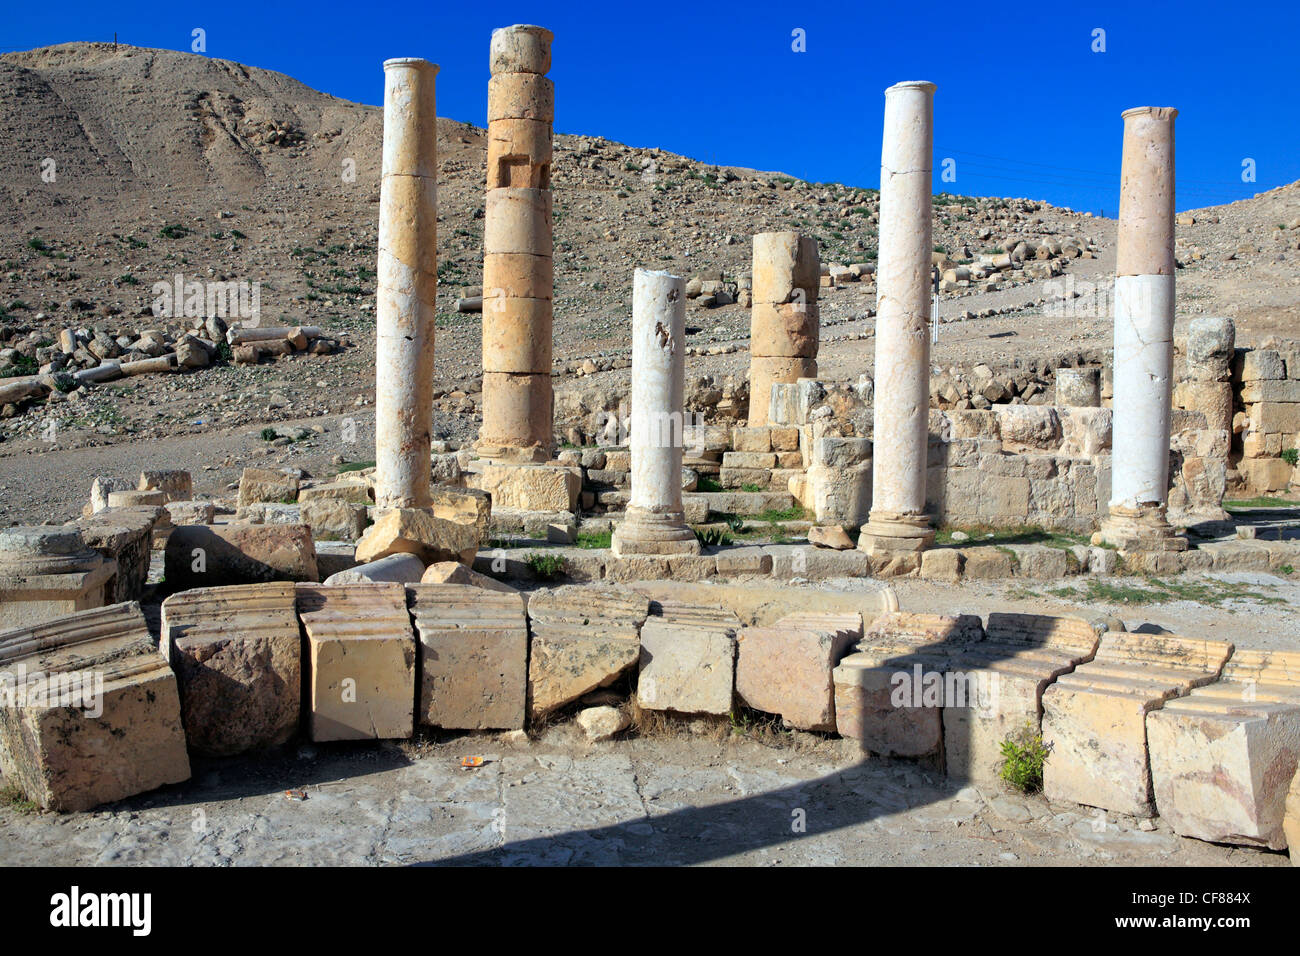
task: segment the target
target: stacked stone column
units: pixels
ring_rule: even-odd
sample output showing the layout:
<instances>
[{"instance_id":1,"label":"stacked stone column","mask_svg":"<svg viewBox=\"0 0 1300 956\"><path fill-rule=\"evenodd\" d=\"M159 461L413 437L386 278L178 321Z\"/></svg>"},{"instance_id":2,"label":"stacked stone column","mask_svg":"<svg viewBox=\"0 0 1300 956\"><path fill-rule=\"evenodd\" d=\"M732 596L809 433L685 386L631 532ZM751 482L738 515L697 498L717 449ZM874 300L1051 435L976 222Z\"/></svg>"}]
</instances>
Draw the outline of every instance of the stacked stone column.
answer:
<instances>
[{"instance_id":1,"label":"stacked stone column","mask_svg":"<svg viewBox=\"0 0 1300 956\"><path fill-rule=\"evenodd\" d=\"M614 555L643 554L698 554L699 542L685 520L682 503L682 466L685 333L685 284L681 278L667 273L637 269L634 278L632 338L631 420L630 425L631 495L625 520L616 528L611 545Z\"/></svg>"},{"instance_id":2,"label":"stacked stone column","mask_svg":"<svg viewBox=\"0 0 1300 956\"><path fill-rule=\"evenodd\" d=\"M552 337L552 296L553 292L551 163L554 86L544 74L550 69L552 33L538 26L516 25L494 31L491 42L488 105L488 148L486 205L484 231L483 332L483 423L477 448L482 456L515 461L544 461L551 457L553 446Z\"/></svg>"},{"instance_id":3,"label":"stacked stone column","mask_svg":"<svg viewBox=\"0 0 1300 956\"><path fill-rule=\"evenodd\" d=\"M820 261L815 239L795 232L756 233L753 240L750 391L748 422L751 427L768 426L772 384L796 382L800 377L816 377L819 339L819 314L817 300L820 277Z\"/></svg>"},{"instance_id":4,"label":"stacked stone column","mask_svg":"<svg viewBox=\"0 0 1300 956\"><path fill-rule=\"evenodd\" d=\"M421 59L386 60L376 315L376 504L381 508L417 508L430 506L431 455L437 270L436 183L437 167L435 81L439 67Z\"/></svg>"},{"instance_id":5,"label":"stacked stone column","mask_svg":"<svg viewBox=\"0 0 1300 956\"><path fill-rule=\"evenodd\" d=\"M1109 514L1100 531L1101 539L1124 550L1185 550L1186 539L1174 536L1166 517L1169 482L1170 428L1172 397L1174 301L1174 129L1175 109L1146 107L1125 111L1114 311L1113 462Z\"/></svg>"},{"instance_id":6,"label":"stacked stone column","mask_svg":"<svg viewBox=\"0 0 1300 956\"><path fill-rule=\"evenodd\" d=\"M928 432L932 235L932 203L933 83L906 82L887 88L882 151L874 399L872 507L859 539L860 550L887 555L921 551L934 540L929 518L925 513Z\"/></svg>"}]
</instances>

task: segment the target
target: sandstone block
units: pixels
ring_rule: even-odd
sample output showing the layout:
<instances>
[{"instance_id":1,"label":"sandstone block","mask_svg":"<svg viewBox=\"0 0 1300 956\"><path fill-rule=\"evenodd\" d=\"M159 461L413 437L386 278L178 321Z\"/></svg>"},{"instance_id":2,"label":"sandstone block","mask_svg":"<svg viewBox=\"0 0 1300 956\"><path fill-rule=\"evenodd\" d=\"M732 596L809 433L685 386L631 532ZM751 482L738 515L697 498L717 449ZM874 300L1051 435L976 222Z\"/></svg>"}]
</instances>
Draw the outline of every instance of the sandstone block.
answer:
<instances>
[{"instance_id":1,"label":"sandstone block","mask_svg":"<svg viewBox=\"0 0 1300 956\"><path fill-rule=\"evenodd\" d=\"M308 670L309 732L313 741L406 738L413 734L416 679L416 643L406 605L406 593L403 585L386 584L298 585L296 606L307 640Z\"/></svg>"},{"instance_id":2,"label":"sandstone block","mask_svg":"<svg viewBox=\"0 0 1300 956\"><path fill-rule=\"evenodd\" d=\"M952 682L947 676L957 655L984 636L978 617L889 612L873 620L854 652L843 658L832 674L839 734L859 741L865 751L882 755L921 756L940 753L942 746L942 715L945 704L952 699Z\"/></svg>"},{"instance_id":3,"label":"sandstone block","mask_svg":"<svg viewBox=\"0 0 1300 956\"><path fill-rule=\"evenodd\" d=\"M731 714L734 682L737 619L733 626L652 617L642 627L637 699L642 709L671 711L685 714L704 713L722 715Z\"/></svg>"},{"instance_id":4,"label":"sandstone block","mask_svg":"<svg viewBox=\"0 0 1300 956\"><path fill-rule=\"evenodd\" d=\"M994 612L989 617L985 641L967 646L959 655L954 665L963 679L957 689L965 699L946 700L943 712L946 769L950 777L992 786L999 781L1003 758L1000 751L1002 742L1023 732L1039 733L1042 694L1055 678L1094 656L1100 637L1091 624L1076 618Z\"/></svg>"},{"instance_id":5,"label":"sandstone block","mask_svg":"<svg viewBox=\"0 0 1300 956\"><path fill-rule=\"evenodd\" d=\"M1043 694L1043 737L1052 754L1044 768L1044 791L1049 800L1064 800L1137 816L1149 816L1153 811L1153 795L1147 748L1146 716L1169 700L1215 679L1232 650L1230 643L1165 635L1109 633L1103 637L1094 660L1057 679Z\"/></svg>"},{"instance_id":6,"label":"sandstone block","mask_svg":"<svg viewBox=\"0 0 1300 956\"><path fill-rule=\"evenodd\" d=\"M316 581L318 577L315 549L310 528L303 524L279 525L230 524L226 525L177 525L167 540L165 555L165 579L169 590L276 581Z\"/></svg>"},{"instance_id":7,"label":"sandstone block","mask_svg":"<svg viewBox=\"0 0 1300 956\"><path fill-rule=\"evenodd\" d=\"M428 566L420 579L420 584L450 584L470 586L476 588L510 594L518 593L517 589L508 584L476 571L458 562L451 561L447 562L436 562Z\"/></svg>"},{"instance_id":8,"label":"sandstone block","mask_svg":"<svg viewBox=\"0 0 1300 956\"><path fill-rule=\"evenodd\" d=\"M1193 689L1189 695L1172 700L1147 716L1146 727L1155 800L1159 813L1179 835L1216 842L1284 848L1288 845L1284 823L1287 794L1300 754L1300 652L1239 650L1235 651L1223 669L1222 680Z\"/></svg>"},{"instance_id":9,"label":"sandstone block","mask_svg":"<svg viewBox=\"0 0 1300 956\"><path fill-rule=\"evenodd\" d=\"M528 633L523 595L457 584L422 584L408 588L408 602L418 636L420 676L418 718L421 724L451 729L523 729L526 717Z\"/></svg>"},{"instance_id":10,"label":"sandstone block","mask_svg":"<svg viewBox=\"0 0 1300 956\"><path fill-rule=\"evenodd\" d=\"M163 491L167 502L188 500L192 499L193 493L191 473L183 470L146 470L141 473L138 484L138 491Z\"/></svg>"},{"instance_id":11,"label":"sandstone block","mask_svg":"<svg viewBox=\"0 0 1300 956\"><path fill-rule=\"evenodd\" d=\"M160 650L175 671L180 693L182 718L189 747L203 755L224 757L286 743L298 730L302 691L301 638L295 608L295 586L290 581L217 588L201 588L172 595L163 602Z\"/></svg>"},{"instance_id":12,"label":"sandstone block","mask_svg":"<svg viewBox=\"0 0 1300 956\"><path fill-rule=\"evenodd\" d=\"M139 604L128 602L44 621L34 626L0 632L0 690L6 704L0 708L0 768L6 780L43 808L63 812L82 811L190 778L190 771L175 676L155 649Z\"/></svg>"},{"instance_id":13,"label":"sandstone block","mask_svg":"<svg viewBox=\"0 0 1300 956\"><path fill-rule=\"evenodd\" d=\"M590 691L610 684L639 660L639 631L649 612L649 600L625 588L606 585L589 586L565 586L535 593L530 599L528 609L531 637L528 679L529 714L535 720L579 698Z\"/></svg>"},{"instance_id":14,"label":"sandstone block","mask_svg":"<svg viewBox=\"0 0 1300 956\"><path fill-rule=\"evenodd\" d=\"M241 476L238 498L239 508L258 502L292 503L297 501L300 481L296 477L268 469L245 468Z\"/></svg>"},{"instance_id":15,"label":"sandstone block","mask_svg":"<svg viewBox=\"0 0 1300 956\"><path fill-rule=\"evenodd\" d=\"M414 554L426 564L446 560L458 560L471 565L477 552L480 536L475 525L458 523L435 517L430 509L394 508L380 514L358 541L357 560L367 562L399 553Z\"/></svg>"},{"instance_id":16,"label":"sandstone block","mask_svg":"<svg viewBox=\"0 0 1300 956\"><path fill-rule=\"evenodd\" d=\"M751 708L781 715L790 725L804 730L836 731L836 710L832 673L848 648L861 634L861 619L859 615L807 613L787 616L770 627L748 627L737 632L738 653L736 675L736 692Z\"/></svg>"},{"instance_id":17,"label":"sandstone block","mask_svg":"<svg viewBox=\"0 0 1300 956\"><path fill-rule=\"evenodd\" d=\"M576 512L578 508L578 497L581 491L581 478L576 469L543 465L521 465L493 464L485 467L481 481L481 488L490 494L494 507L532 511L559 511Z\"/></svg>"}]
</instances>

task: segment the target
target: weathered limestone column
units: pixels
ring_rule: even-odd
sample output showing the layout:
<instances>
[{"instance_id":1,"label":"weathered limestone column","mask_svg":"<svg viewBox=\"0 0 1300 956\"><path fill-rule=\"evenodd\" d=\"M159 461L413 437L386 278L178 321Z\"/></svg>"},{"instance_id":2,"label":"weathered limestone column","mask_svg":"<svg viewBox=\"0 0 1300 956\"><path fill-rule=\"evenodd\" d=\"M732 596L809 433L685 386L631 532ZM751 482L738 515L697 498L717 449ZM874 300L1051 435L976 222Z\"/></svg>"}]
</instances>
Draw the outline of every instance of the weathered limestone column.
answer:
<instances>
[{"instance_id":1,"label":"weathered limestone column","mask_svg":"<svg viewBox=\"0 0 1300 956\"><path fill-rule=\"evenodd\" d=\"M681 476L683 432L685 329L685 280L665 272L636 269L634 279L632 337L632 367L630 428L631 496L624 521L615 529L611 546L615 555L638 554L699 554L700 544L685 520L682 503Z\"/></svg>"},{"instance_id":2,"label":"weathered limestone column","mask_svg":"<svg viewBox=\"0 0 1300 956\"><path fill-rule=\"evenodd\" d=\"M376 308L376 504L381 508L430 506L431 447L437 271L436 252L436 120L435 81L439 67L422 59L402 58L385 61L384 121Z\"/></svg>"},{"instance_id":3,"label":"weathered limestone column","mask_svg":"<svg viewBox=\"0 0 1300 956\"><path fill-rule=\"evenodd\" d=\"M544 74L550 69L552 32L538 26L516 25L493 31L490 53L487 186L484 228L483 337L483 422L477 449L482 456L517 461L544 461L551 458L553 449L552 336L552 197L550 182L555 87Z\"/></svg>"},{"instance_id":4,"label":"weathered limestone column","mask_svg":"<svg viewBox=\"0 0 1300 956\"><path fill-rule=\"evenodd\" d=\"M897 84L887 89L882 152L875 369L872 507L858 543L861 550L885 554L923 551L934 539L925 507L928 432L932 233L933 83L917 81Z\"/></svg>"},{"instance_id":5,"label":"weathered limestone column","mask_svg":"<svg viewBox=\"0 0 1300 956\"><path fill-rule=\"evenodd\" d=\"M816 240L795 232L757 233L753 239L750 390L748 424L752 427L768 426L772 384L796 382L800 377L816 377L819 336L819 314L817 300L820 278L820 264Z\"/></svg>"},{"instance_id":6,"label":"weathered limestone column","mask_svg":"<svg viewBox=\"0 0 1300 956\"><path fill-rule=\"evenodd\" d=\"M1125 111L1114 311L1113 461L1109 514L1099 533L1101 539L1123 550L1184 550L1187 539L1174 536L1166 516L1169 476L1175 278L1174 273L1174 121L1177 109L1143 107Z\"/></svg>"}]
</instances>

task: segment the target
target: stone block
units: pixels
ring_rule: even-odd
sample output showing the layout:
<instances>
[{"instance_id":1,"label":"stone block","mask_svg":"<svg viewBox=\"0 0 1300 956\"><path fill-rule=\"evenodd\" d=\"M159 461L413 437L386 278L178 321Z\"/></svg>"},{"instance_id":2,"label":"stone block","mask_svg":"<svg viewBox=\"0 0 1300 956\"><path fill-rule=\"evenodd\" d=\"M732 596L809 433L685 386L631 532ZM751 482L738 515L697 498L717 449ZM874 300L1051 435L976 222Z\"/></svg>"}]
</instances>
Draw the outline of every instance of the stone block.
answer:
<instances>
[{"instance_id":1,"label":"stone block","mask_svg":"<svg viewBox=\"0 0 1300 956\"><path fill-rule=\"evenodd\" d=\"M160 650L175 672L180 693L182 719L189 748L202 755L223 757L276 746L287 742L298 730L302 691L301 638L295 608L295 585L289 581L228 587L195 589L172 595L163 602Z\"/></svg>"},{"instance_id":2,"label":"stone block","mask_svg":"<svg viewBox=\"0 0 1300 956\"><path fill-rule=\"evenodd\" d=\"M1148 714L1146 728L1155 801L1160 816L1180 835L1209 841L1283 849L1289 844L1283 827L1287 794L1300 754L1300 651L1252 651L1237 649L1225 666L1220 681L1202 686Z\"/></svg>"},{"instance_id":3,"label":"stone block","mask_svg":"<svg viewBox=\"0 0 1300 956\"><path fill-rule=\"evenodd\" d=\"M214 502L201 500L183 500L179 501L169 501L165 508L174 524L212 524L216 514Z\"/></svg>"},{"instance_id":4,"label":"stone block","mask_svg":"<svg viewBox=\"0 0 1300 956\"><path fill-rule=\"evenodd\" d=\"M961 577L964 561L962 551L952 548L934 548L922 552L920 574L923 579L940 581L948 583L956 583Z\"/></svg>"},{"instance_id":5,"label":"stone block","mask_svg":"<svg viewBox=\"0 0 1300 956\"><path fill-rule=\"evenodd\" d=\"M968 579L984 579L988 580L1006 578L1012 575L1014 567L1014 553L996 546L978 546L962 549L964 577Z\"/></svg>"},{"instance_id":6,"label":"stone block","mask_svg":"<svg viewBox=\"0 0 1300 956\"><path fill-rule=\"evenodd\" d=\"M417 714L420 724L449 729L523 729L526 720L528 633L523 595L458 584L421 584L408 588L408 603L419 641L419 700Z\"/></svg>"},{"instance_id":7,"label":"stone block","mask_svg":"<svg viewBox=\"0 0 1300 956\"><path fill-rule=\"evenodd\" d=\"M528 611L531 636L528 678L529 717L538 719L594 690L612 683L639 660L639 631L649 613L649 600L632 591L611 585L569 586L535 592L529 600Z\"/></svg>"},{"instance_id":8,"label":"stone block","mask_svg":"<svg viewBox=\"0 0 1300 956\"><path fill-rule=\"evenodd\" d=\"M118 603L141 598L147 585L153 536L166 514L163 508L155 506L102 509L90 517L79 520L77 526L87 546L100 553L106 559L117 563L116 579L110 603Z\"/></svg>"},{"instance_id":9,"label":"stone block","mask_svg":"<svg viewBox=\"0 0 1300 956\"><path fill-rule=\"evenodd\" d=\"M834 732L836 728L836 707L832 673L851 644L861 636L861 616L856 614L805 613L785 617L769 627L746 627L737 632L736 692L748 707L758 710L778 714L791 726L804 730Z\"/></svg>"},{"instance_id":10,"label":"stone block","mask_svg":"<svg viewBox=\"0 0 1300 956\"><path fill-rule=\"evenodd\" d=\"M1062 578L1070 572L1068 553L1064 549L1039 545L1011 545L1011 550L1016 554L1016 576L1037 580L1054 580Z\"/></svg>"},{"instance_id":11,"label":"stone block","mask_svg":"<svg viewBox=\"0 0 1300 956\"><path fill-rule=\"evenodd\" d=\"M1146 716L1169 700L1215 679L1232 650L1231 643L1199 640L1169 634L1104 634L1094 660L1057 679L1043 694L1043 739L1052 752L1044 771L1044 792L1050 801L1068 801L1135 816L1151 816L1154 810L1146 731Z\"/></svg>"},{"instance_id":12,"label":"stone block","mask_svg":"<svg viewBox=\"0 0 1300 956\"><path fill-rule=\"evenodd\" d=\"M363 505L371 504L370 487L365 481L347 480L339 480L302 488L298 492L298 501L304 504L309 501L329 500L350 502Z\"/></svg>"},{"instance_id":13,"label":"stone block","mask_svg":"<svg viewBox=\"0 0 1300 956\"><path fill-rule=\"evenodd\" d=\"M581 488L581 477L578 469L545 465L489 464L480 478L482 490L490 493L493 508L503 508L527 511L576 512Z\"/></svg>"},{"instance_id":14,"label":"stone block","mask_svg":"<svg viewBox=\"0 0 1300 956\"><path fill-rule=\"evenodd\" d=\"M416 679L416 643L406 605L406 590L400 583L366 584L327 585L298 585L297 608L307 643L307 699L310 709L308 723L312 741L407 738L413 734Z\"/></svg>"},{"instance_id":15,"label":"stone block","mask_svg":"<svg viewBox=\"0 0 1300 956\"><path fill-rule=\"evenodd\" d=\"M366 562L398 553L414 554L427 564L445 560L458 560L466 564L472 564L480 541L480 531L474 524L464 524L436 517L431 510L412 508L392 508L378 515L372 525L363 534L358 542L357 557L359 561Z\"/></svg>"},{"instance_id":16,"label":"stone block","mask_svg":"<svg viewBox=\"0 0 1300 956\"><path fill-rule=\"evenodd\" d=\"M942 751L942 712L949 699L945 682L953 660L969 645L982 640L983 630L978 617L967 615L945 615L890 612L875 618L854 651L843 659L833 673L835 708L840 735L859 741L865 751L881 755L915 756L936 755Z\"/></svg>"},{"instance_id":17,"label":"stone block","mask_svg":"<svg viewBox=\"0 0 1300 956\"><path fill-rule=\"evenodd\" d=\"M1041 729L1041 701L1044 690L1060 675L1093 658L1100 636L1091 624L1078 618L995 612L989 615L985 641L969 645L954 662L962 681L955 688L964 699L952 698L944 702L943 718L945 767L949 777L989 786L998 784L1003 761L1002 742L1026 732L1036 735Z\"/></svg>"},{"instance_id":18,"label":"stone block","mask_svg":"<svg viewBox=\"0 0 1300 956\"><path fill-rule=\"evenodd\" d=\"M476 571L458 562L435 562L426 569L420 579L420 584L449 584L462 585L509 594L519 593L517 589L508 584Z\"/></svg>"},{"instance_id":19,"label":"stone block","mask_svg":"<svg viewBox=\"0 0 1300 956\"><path fill-rule=\"evenodd\" d=\"M230 524L226 525L178 525L168 538L165 553L165 574L167 588L171 591L236 584L257 583L278 580L310 582L318 579L315 548L307 525L274 525Z\"/></svg>"},{"instance_id":20,"label":"stone block","mask_svg":"<svg viewBox=\"0 0 1300 956\"><path fill-rule=\"evenodd\" d=\"M737 427L731 429L731 447L734 452L751 453L771 453L771 430L766 427Z\"/></svg>"},{"instance_id":21,"label":"stone block","mask_svg":"<svg viewBox=\"0 0 1300 956\"><path fill-rule=\"evenodd\" d=\"M0 632L0 767L6 781L44 809L75 813L190 778L190 771L175 676L155 648L139 604L128 602L43 621L33 626Z\"/></svg>"},{"instance_id":22,"label":"stone block","mask_svg":"<svg viewBox=\"0 0 1300 956\"><path fill-rule=\"evenodd\" d=\"M79 528L75 526L16 526L0 529L0 629L34 625L49 619L109 604L116 591L117 563L88 546Z\"/></svg>"},{"instance_id":23,"label":"stone block","mask_svg":"<svg viewBox=\"0 0 1300 956\"><path fill-rule=\"evenodd\" d=\"M255 502L292 503L298 500L299 481L297 477L273 470L256 468L245 468L241 476L238 495L238 506L242 508Z\"/></svg>"},{"instance_id":24,"label":"stone block","mask_svg":"<svg viewBox=\"0 0 1300 956\"><path fill-rule=\"evenodd\" d=\"M755 546L737 546L720 549L713 557L717 574L734 576L743 575L766 575L772 571L772 557L763 548Z\"/></svg>"},{"instance_id":25,"label":"stone block","mask_svg":"<svg viewBox=\"0 0 1300 956\"><path fill-rule=\"evenodd\" d=\"M191 500L193 496L192 478L189 471L172 469L174 470L146 470L141 473L137 488L141 491L162 491L165 495L166 502Z\"/></svg>"},{"instance_id":26,"label":"stone block","mask_svg":"<svg viewBox=\"0 0 1300 956\"><path fill-rule=\"evenodd\" d=\"M636 697L641 708L689 714L702 713L726 715L731 713L734 684L737 621L731 626L651 617L641 629L640 665Z\"/></svg>"},{"instance_id":27,"label":"stone block","mask_svg":"<svg viewBox=\"0 0 1300 956\"><path fill-rule=\"evenodd\" d=\"M1244 382L1286 379L1286 372L1284 362L1278 351L1271 349L1253 349L1242 352L1240 379Z\"/></svg>"},{"instance_id":28,"label":"stone block","mask_svg":"<svg viewBox=\"0 0 1300 956\"><path fill-rule=\"evenodd\" d=\"M361 537L367 525L367 509L365 505L336 498L318 498L302 502L299 506L301 521L311 527L315 540L327 540L354 541Z\"/></svg>"}]
</instances>

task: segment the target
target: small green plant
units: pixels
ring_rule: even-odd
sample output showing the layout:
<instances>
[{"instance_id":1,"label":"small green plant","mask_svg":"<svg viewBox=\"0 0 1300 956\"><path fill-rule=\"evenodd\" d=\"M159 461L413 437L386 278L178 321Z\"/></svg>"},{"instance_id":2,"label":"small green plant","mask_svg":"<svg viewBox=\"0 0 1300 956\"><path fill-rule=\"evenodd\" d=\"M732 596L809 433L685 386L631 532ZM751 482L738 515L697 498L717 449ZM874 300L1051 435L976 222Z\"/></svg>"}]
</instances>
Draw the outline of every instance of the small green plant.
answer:
<instances>
[{"instance_id":1,"label":"small green plant","mask_svg":"<svg viewBox=\"0 0 1300 956\"><path fill-rule=\"evenodd\" d=\"M278 437L278 433L275 428L268 426L262 429L260 433L261 439L268 442L273 441Z\"/></svg>"},{"instance_id":2,"label":"small green plant","mask_svg":"<svg viewBox=\"0 0 1300 956\"><path fill-rule=\"evenodd\" d=\"M78 387L78 383L72 375L65 372L59 372L54 375L54 387L60 392L65 394L74 390Z\"/></svg>"},{"instance_id":3,"label":"small green plant","mask_svg":"<svg viewBox=\"0 0 1300 956\"><path fill-rule=\"evenodd\" d=\"M122 285L129 285L133 286L139 284L139 280L130 273L127 273L120 276L116 279L117 284Z\"/></svg>"},{"instance_id":4,"label":"small green plant","mask_svg":"<svg viewBox=\"0 0 1300 956\"><path fill-rule=\"evenodd\" d=\"M1294 468L1300 460L1300 449L1294 448L1283 449L1281 453L1281 459Z\"/></svg>"},{"instance_id":5,"label":"small green plant","mask_svg":"<svg viewBox=\"0 0 1300 956\"><path fill-rule=\"evenodd\" d=\"M35 802L28 799L22 790L13 784L9 784L0 789L0 805L4 805L21 814L28 814L36 812L39 808Z\"/></svg>"},{"instance_id":6,"label":"small green plant","mask_svg":"<svg viewBox=\"0 0 1300 956\"><path fill-rule=\"evenodd\" d=\"M1294 574L1295 570L1294 566L1289 564L1285 565L1281 565L1278 569L1283 575L1289 575Z\"/></svg>"},{"instance_id":7,"label":"small green plant","mask_svg":"<svg viewBox=\"0 0 1300 956\"><path fill-rule=\"evenodd\" d=\"M725 490L719 482L714 478L710 476L700 476L698 480L697 487L697 492L721 492Z\"/></svg>"},{"instance_id":8,"label":"small green plant","mask_svg":"<svg viewBox=\"0 0 1300 956\"><path fill-rule=\"evenodd\" d=\"M358 461L346 462L339 466L337 474L344 474L344 473L364 470L375 466L376 462L372 460L370 461Z\"/></svg>"},{"instance_id":9,"label":"small green plant","mask_svg":"<svg viewBox=\"0 0 1300 956\"><path fill-rule=\"evenodd\" d=\"M17 377L37 374L39 370L39 365L34 358L21 354L14 357L12 365L0 371L0 377Z\"/></svg>"},{"instance_id":10,"label":"small green plant","mask_svg":"<svg viewBox=\"0 0 1300 956\"><path fill-rule=\"evenodd\" d=\"M701 546L724 546L732 544L733 540L730 532L726 529L713 526L694 530L695 535Z\"/></svg>"},{"instance_id":11,"label":"small green plant","mask_svg":"<svg viewBox=\"0 0 1300 956\"><path fill-rule=\"evenodd\" d=\"M1004 760L1000 774L1003 780L1019 791L1028 794L1037 792L1042 789L1044 765L1050 751L1043 741L1041 731L1035 729L1031 723L1027 723L1019 733L1008 737L1002 742L1000 750Z\"/></svg>"},{"instance_id":12,"label":"small green plant","mask_svg":"<svg viewBox=\"0 0 1300 956\"><path fill-rule=\"evenodd\" d=\"M159 232L160 237L170 239L179 239L189 235L190 230L183 226L178 224L167 224L162 227Z\"/></svg>"},{"instance_id":13,"label":"small green plant","mask_svg":"<svg viewBox=\"0 0 1300 956\"><path fill-rule=\"evenodd\" d=\"M562 555L548 554L541 552L530 552L526 559L527 566L538 579L547 581L555 579L563 573L565 566L565 560Z\"/></svg>"}]
</instances>

